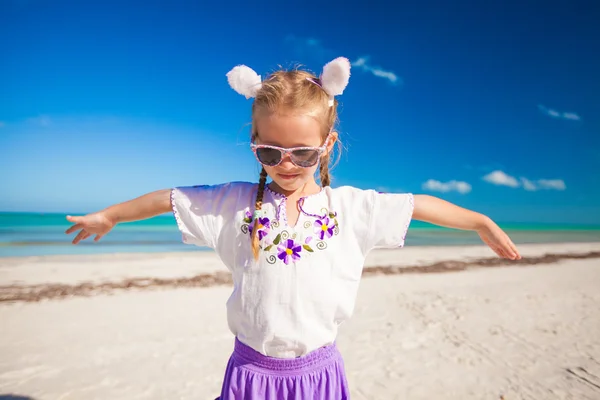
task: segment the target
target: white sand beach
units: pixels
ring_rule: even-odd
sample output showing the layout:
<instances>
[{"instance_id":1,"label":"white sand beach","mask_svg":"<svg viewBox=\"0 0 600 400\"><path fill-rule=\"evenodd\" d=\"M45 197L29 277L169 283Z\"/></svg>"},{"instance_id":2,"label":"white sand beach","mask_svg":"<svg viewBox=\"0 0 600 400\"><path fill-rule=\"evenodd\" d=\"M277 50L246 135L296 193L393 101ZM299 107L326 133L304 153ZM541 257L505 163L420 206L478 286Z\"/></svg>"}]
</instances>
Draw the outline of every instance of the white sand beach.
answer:
<instances>
[{"instance_id":1,"label":"white sand beach","mask_svg":"<svg viewBox=\"0 0 600 400\"><path fill-rule=\"evenodd\" d=\"M338 344L344 356L353 399L600 399L600 243L519 245L523 258L519 263L500 260L485 246L423 247L374 251L368 258L353 319L341 327ZM225 302L230 293L227 272L213 253L191 253L29 257L0 259L0 399L64 400L69 399L214 399L218 395L224 369L234 341L226 323Z\"/></svg>"}]
</instances>

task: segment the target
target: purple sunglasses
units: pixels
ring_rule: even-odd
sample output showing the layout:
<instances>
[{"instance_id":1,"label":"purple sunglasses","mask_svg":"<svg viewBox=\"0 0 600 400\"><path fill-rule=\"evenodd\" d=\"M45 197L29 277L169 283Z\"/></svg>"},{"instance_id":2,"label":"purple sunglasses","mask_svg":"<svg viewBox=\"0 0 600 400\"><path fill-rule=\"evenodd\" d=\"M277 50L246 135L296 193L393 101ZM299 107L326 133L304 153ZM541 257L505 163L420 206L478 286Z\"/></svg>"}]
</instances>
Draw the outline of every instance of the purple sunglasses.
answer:
<instances>
[{"instance_id":1,"label":"purple sunglasses","mask_svg":"<svg viewBox=\"0 0 600 400\"><path fill-rule=\"evenodd\" d=\"M280 164L286 154L289 154L293 164L299 167L306 168L314 166L318 162L320 157L326 151L329 138L329 134L321 147L305 147L285 148L269 145L263 145L251 143L251 148L259 162L264 165L274 167Z\"/></svg>"}]
</instances>

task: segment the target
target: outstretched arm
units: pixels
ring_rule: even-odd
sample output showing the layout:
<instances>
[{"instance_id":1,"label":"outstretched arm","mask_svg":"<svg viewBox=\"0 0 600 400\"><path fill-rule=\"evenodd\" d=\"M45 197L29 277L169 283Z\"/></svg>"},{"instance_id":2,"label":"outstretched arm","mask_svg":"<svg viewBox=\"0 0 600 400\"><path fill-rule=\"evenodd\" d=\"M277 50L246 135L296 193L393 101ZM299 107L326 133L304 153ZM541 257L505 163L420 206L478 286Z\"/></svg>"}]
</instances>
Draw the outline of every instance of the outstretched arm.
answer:
<instances>
[{"instance_id":1,"label":"outstretched arm","mask_svg":"<svg viewBox=\"0 0 600 400\"><path fill-rule=\"evenodd\" d=\"M170 195L171 189L164 189L152 192L131 200L111 206L103 210L83 216L67 216L67 220L74 224L64 233L69 234L78 230L79 232L71 243L76 244L95 234L96 236L94 240L97 241L106 234L118 223L147 219L171 211Z\"/></svg>"},{"instance_id":2,"label":"outstretched arm","mask_svg":"<svg viewBox=\"0 0 600 400\"><path fill-rule=\"evenodd\" d=\"M444 200L428 195L414 195L414 207L413 218L417 220L428 222L436 225L455 229L476 231L482 240L501 257L516 260L521 258L517 248L505 232L487 216L455 205Z\"/></svg>"}]
</instances>

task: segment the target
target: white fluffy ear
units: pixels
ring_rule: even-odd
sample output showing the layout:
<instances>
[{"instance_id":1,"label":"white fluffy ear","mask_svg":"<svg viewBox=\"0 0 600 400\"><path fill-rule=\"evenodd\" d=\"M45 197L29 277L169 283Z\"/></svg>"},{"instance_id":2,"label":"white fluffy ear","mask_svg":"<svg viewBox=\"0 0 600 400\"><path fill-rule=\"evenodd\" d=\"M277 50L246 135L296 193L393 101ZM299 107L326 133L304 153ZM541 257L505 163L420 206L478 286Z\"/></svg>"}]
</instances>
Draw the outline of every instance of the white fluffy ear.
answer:
<instances>
[{"instance_id":1,"label":"white fluffy ear","mask_svg":"<svg viewBox=\"0 0 600 400\"><path fill-rule=\"evenodd\" d=\"M261 87L261 77L253 70L247 66L243 65L238 65L226 74L230 86L238 93L245 96L247 100L252 97L255 97L258 91Z\"/></svg>"},{"instance_id":2,"label":"white fluffy ear","mask_svg":"<svg viewBox=\"0 0 600 400\"><path fill-rule=\"evenodd\" d=\"M341 95L347 86L349 81L351 64L347 58L343 57L338 57L325 65L321 77L321 84L323 88L331 97Z\"/></svg>"}]
</instances>

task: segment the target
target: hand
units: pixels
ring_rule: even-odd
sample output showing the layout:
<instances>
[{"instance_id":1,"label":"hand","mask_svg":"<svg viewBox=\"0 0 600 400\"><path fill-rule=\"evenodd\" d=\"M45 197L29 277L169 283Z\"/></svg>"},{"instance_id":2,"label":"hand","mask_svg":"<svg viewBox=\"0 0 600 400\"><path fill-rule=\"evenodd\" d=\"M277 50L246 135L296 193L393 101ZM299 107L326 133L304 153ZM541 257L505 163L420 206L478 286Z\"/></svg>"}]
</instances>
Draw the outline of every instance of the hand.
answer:
<instances>
[{"instance_id":1,"label":"hand","mask_svg":"<svg viewBox=\"0 0 600 400\"><path fill-rule=\"evenodd\" d=\"M515 245L504 231L490 219L486 218L486 222L481 227L476 230L481 239L497 254L501 257L513 260L518 260L522 258Z\"/></svg>"},{"instance_id":2,"label":"hand","mask_svg":"<svg viewBox=\"0 0 600 400\"><path fill-rule=\"evenodd\" d=\"M94 241L98 241L114 227L116 223L112 221L102 212L98 212L82 216L67 216L67 220L75 224L67 229L64 233L69 234L78 230L80 231L73 240L72 243L76 244L83 240L84 240L95 234Z\"/></svg>"}]
</instances>

